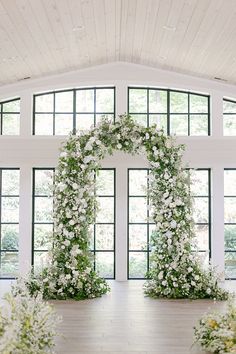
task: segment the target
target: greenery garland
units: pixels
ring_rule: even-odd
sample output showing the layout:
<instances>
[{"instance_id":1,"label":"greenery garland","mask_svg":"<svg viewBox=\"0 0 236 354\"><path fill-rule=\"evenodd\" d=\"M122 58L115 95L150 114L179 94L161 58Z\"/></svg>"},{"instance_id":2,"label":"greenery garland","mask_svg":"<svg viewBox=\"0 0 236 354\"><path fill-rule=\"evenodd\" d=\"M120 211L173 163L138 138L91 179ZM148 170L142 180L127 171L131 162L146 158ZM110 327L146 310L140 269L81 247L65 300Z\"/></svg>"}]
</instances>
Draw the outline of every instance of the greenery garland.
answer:
<instances>
[{"instance_id":1,"label":"greenery garland","mask_svg":"<svg viewBox=\"0 0 236 354\"><path fill-rule=\"evenodd\" d=\"M154 211L153 218L157 228L152 238L152 267L148 275L151 279L146 282L144 287L146 295L154 297L183 298L212 298L223 299L227 297L227 293L219 288L213 271L204 271L199 261L193 251L193 222L191 212L191 199L189 193L188 177L182 166L181 161L184 145L175 145L172 137L166 136L154 126L146 128L136 124L129 115L123 115L114 123L104 120L89 132L85 132L78 136L71 135L63 146L55 176L54 205L54 220L55 228L53 238L53 247L51 251L51 265L44 269L40 278L45 298L55 298L64 299L69 298L80 299L98 297L110 290L105 280L99 277L93 269L89 247L89 226L94 223L97 208L95 190L95 173L99 170L101 160L107 155L119 150L131 154L140 154L149 160L151 170L150 179L150 196ZM32 290L39 287L40 283L38 279L30 283Z\"/></svg>"}]
</instances>

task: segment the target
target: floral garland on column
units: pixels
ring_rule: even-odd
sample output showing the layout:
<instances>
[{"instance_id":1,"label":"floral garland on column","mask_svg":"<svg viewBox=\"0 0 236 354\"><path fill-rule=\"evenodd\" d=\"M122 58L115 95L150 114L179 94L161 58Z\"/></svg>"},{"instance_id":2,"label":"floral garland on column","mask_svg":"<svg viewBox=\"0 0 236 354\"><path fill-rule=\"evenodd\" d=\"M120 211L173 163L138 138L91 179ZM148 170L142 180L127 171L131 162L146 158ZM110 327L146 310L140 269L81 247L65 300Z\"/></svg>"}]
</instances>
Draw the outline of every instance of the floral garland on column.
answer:
<instances>
[{"instance_id":1,"label":"floral garland on column","mask_svg":"<svg viewBox=\"0 0 236 354\"><path fill-rule=\"evenodd\" d=\"M44 269L41 275L44 297L49 298L72 298L76 299L93 298L106 293L110 289L105 280L99 277L93 269L89 247L89 226L94 223L97 208L95 192L95 173L99 170L101 160L107 155L119 150L131 154L140 154L149 160L151 171L150 196L154 211L154 220L156 224L156 230L152 238L152 268L148 274L150 278L145 285L145 293L150 296L157 297L180 298L224 298L228 295L218 287L217 280L212 272L204 271L192 251L193 233L193 222L191 214L191 199L189 195L189 184L181 163L183 146L174 144L173 138L166 136L154 126L147 128L138 125L127 115L123 115L114 123L104 120L90 131L77 136L71 135L63 146L55 176L54 205L54 220L55 228L53 238L53 247L51 251L51 265ZM39 286L39 279L31 282L32 291Z\"/></svg>"}]
</instances>

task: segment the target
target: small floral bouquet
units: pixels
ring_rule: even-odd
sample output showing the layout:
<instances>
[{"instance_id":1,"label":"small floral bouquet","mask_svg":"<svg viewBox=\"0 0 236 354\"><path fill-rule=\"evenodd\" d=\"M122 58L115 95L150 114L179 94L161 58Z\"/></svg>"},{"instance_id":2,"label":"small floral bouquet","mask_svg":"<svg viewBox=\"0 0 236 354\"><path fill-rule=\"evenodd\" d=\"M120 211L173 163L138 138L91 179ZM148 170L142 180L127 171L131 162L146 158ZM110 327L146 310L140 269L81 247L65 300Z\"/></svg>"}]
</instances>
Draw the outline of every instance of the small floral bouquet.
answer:
<instances>
[{"instance_id":1,"label":"small floral bouquet","mask_svg":"<svg viewBox=\"0 0 236 354\"><path fill-rule=\"evenodd\" d=\"M53 353L54 339L57 334L56 327L60 320L58 316L56 315L52 306L42 300L42 296L39 291L34 297L29 292L26 286L22 283L12 287L11 292L6 294L5 297L6 304L4 307L0 307L0 353L5 354L40 354Z\"/></svg>"},{"instance_id":2,"label":"small floral bouquet","mask_svg":"<svg viewBox=\"0 0 236 354\"><path fill-rule=\"evenodd\" d=\"M211 353L219 354L228 353L236 353L236 308L231 299L231 301L228 302L227 311L224 313L215 312L209 313L203 316L196 327L194 327L194 331L195 343L199 343L203 349Z\"/></svg>"}]
</instances>

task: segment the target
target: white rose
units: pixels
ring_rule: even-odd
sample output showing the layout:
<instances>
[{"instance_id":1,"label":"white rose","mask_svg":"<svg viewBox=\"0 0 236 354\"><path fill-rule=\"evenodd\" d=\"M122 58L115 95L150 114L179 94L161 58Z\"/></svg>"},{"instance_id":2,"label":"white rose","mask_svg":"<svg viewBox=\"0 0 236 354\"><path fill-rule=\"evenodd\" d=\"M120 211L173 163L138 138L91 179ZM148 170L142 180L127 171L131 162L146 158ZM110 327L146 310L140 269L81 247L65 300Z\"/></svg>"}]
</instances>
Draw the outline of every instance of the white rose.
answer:
<instances>
[{"instance_id":1,"label":"white rose","mask_svg":"<svg viewBox=\"0 0 236 354\"><path fill-rule=\"evenodd\" d=\"M158 279L161 280L163 279L163 271L161 271L158 275Z\"/></svg>"},{"instance_id":2,"label":"white rose","mask_svg":"<svg viewBox=\"0 0 236 354\"><path fill-rule=\"evenodd\" d=\"M67 152L61 152L60 157L62 158L66 158L67 156Z\"/></svg>"}]
</instances>

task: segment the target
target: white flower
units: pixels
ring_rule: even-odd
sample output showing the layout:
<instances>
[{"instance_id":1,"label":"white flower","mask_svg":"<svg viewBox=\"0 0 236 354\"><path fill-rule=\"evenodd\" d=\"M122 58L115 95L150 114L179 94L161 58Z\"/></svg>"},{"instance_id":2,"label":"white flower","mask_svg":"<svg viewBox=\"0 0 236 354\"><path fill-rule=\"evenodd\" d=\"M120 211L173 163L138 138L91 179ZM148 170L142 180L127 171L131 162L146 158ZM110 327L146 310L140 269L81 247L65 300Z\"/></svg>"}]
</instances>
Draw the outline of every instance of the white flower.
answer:
<instances>
[{"instance_id":1,"label":"white flower","mask_svg":"<svg viewBox=\"0 0 236 354\"><path fill-rule=\"evenodd\" d=\"M163 279L163 271L161 271L158 275L158 279L161 280Z\"/></svg>"},{"instance_id":2,"label":"white flower","mask_svg":"<svg viewBox=\"0 0 236 354\"><path fill-rule=\"evenodd\" d=\"M207 288L206 291L209 296L211 293L211 289L209 288Z\"/></svg>"},{"instance_id":3,"label":"white flower","mask_svg":"<svg viewBox=\"0 0 236 354\"><path fill-rule=\"evenodd\" d=\"M187 271L189 272L187 273L191 273L193 270L193 268L192 267L188 267ZM196 278L195 277L195 279L196 279Z\"/></svg>"},{"instance_id":4,"label":"white flower","mask_svg":"<svg viewBox=\"0 0 236 354\"><path fill-rule=\"evenodd\" d=\"M166 237L170 238L172 236L172 232L168 230L165 234Z\"/></svg>"},{"instance_id":5,"label":"white flower","mask_svg":"<svg viewBox=\"0 0 236 354\"><path fill-rule=\"evenodd\" d=\"M70 245L70 241L69 240L65 240L64 242L65 246L69 246Z\"/></svg>"},{"instance_id":6,"label":"white flower","mask_svg":"<svg viewBox=\"0 0 236 354\"><path fill-rule=\"evenodd\" d=\"M69 225L73 226L74 224L75 226L75 221L74 220L70 220L69 223Z\"/></svg>"},{"instance_id":7,"label":"white flower","mask_svg":"<svg viewBox=\"0 0 236 354\"><path fill-rule=\"evenodd\" d=\"M60 157L62 158L66 158L67 157L67 153L68 152L64 151L60 153Z\"/></svg>"},{"instance_id":8,"label":"white flower","mask_svg":"<svg viewBox=\"0 0 236 354\"><path fill-rule=\"evenodd\" d=\"M120 149L118 150L122 149L122 146L119 142L117 145L117 149Z\"/></svg>"},{"instance_id":9,"label":"white flower","mask_svg":"<svg viewBox=\"0 0 236 354\"><path fill-rule=\"evenodd\" d=\"M172 220L170 224L170 227L173 229L177 227L177 224L175 220Z\"/></svg>"}]
</instances>

